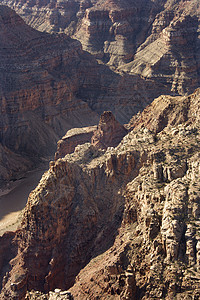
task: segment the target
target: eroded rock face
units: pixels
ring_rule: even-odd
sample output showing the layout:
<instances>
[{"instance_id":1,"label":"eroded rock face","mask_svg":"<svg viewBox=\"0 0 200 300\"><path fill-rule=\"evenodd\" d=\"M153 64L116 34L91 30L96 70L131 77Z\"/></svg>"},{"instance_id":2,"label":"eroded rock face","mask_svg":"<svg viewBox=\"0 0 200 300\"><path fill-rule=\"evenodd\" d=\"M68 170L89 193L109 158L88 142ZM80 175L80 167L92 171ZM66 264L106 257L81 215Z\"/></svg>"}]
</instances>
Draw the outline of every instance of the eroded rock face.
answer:
<instances>
[{"instance_id":1,"label":"eroded rock face","mask_svg":"<svg viewBox=\"0 0 200 300\"><path fill-rule=\"evenodd\" d=\"M107 1L101 0L87 1L72 1L62 2L57 0L53 1L39 1L3 0L4 3L12 7L25 19L27 23L42 31L55 32L65 32L81 41L84 50L88 51L94 55L102 62L121 72L132 74L137 74L143 78L152 80L157 83L161 83L167 87L167 94L182 95L193 92L199 85L200 46L199 39L199 6L197 0L185 1L180 0L176 1L160 0L148 1L150 0L133 0ZM165 94L163 90L159 94Z\"/></svg>"},{"instance_id":2,"label":"eroded rock face","mask_svg":"<svg viewBox=\"0 0 200 300\"><path fill-rule=\"evenodd\" d=\"M108 1L96 0L94 1L82 0L62 2L57 0L53 1L38 1L34 2L17 0L3 0L3 3L12 7L25 19L27 23L36 28L43 31L54 32L65 32L80 40L84 49L94 54L99 58L112 65L117 66L122 63L129 62L133 57L136 48L135 44L139 44L144 41L144 38L155 15L161 9L162 5L159 0L154 3L146 0L138 1ZM141 24L143 25L141 29Z\"/></svg>"},{"instance_id":3,"label":"eroded rock face","mask_svg":"<svg viewBox=\"0 0 200 300\"><path fill-rule=\"evenodd\" d=\"M199 123L199 114L198 112L200 107L200 103L199 99L200 95L200 89L197 89L193 94L189 96L184 98L180 97L175 98L170 96L161 96L153 101L153 103L145 108L143 112L136 115L131 119L128 126L129 130L135 128L136 130L140 128L145 127L154 132L157 133L161 131L166 127L175 126L179 124L186 123L189 125L195 125ZM178 130L174 128L174 135L178 134ZM191 131L196 130L191 128Z\"/></svg>"},{"instance_id":4,"label":"eroded rock face","mask_svg":"<svg viewBox=\"0 0 200 300\"><path fill-rule=\"evenodd\" d=\"M96 130L97 126L89 126L91 127L78 128L74 128L68 131L65 136L63 136L61 140L58 141L57 146L57 151L55 154L55 160L56 160L63 157L67 154L73 153L75 149L76 146L79 145L89 142L90 142L93 135L94 130Z\"/></svg>"},{"instance_id":5,"label":"eroded rock face","mask_svg":"<svg viewBox=\"0 0 200 300\"><path fill-rule=\"evenodd\" d=\"M2 168L5 168L6 162L11 174L7 173L4 179L8 179L15 174L14 169L19 168L26 170L38 162L39 158L53 153L59 136L65 132L67 128L71 128L75 123L88 125L97 122L97 115L91 111L86 103L77 98L75 94L79 88L77 81L79 71L75 66L86 58L83 53L80 44L63 35L57 36L51 36L45 33L38 32L30 27L12 10L4 6L0 6L0 21L1 27L0 31L1 47L0 51L1 55L0 88L0 140L4 154L8 159L2 161ZM84 117L90 112L90 120ZM5 153L10 151L11 155L6 155ZM12 162L16 156L16 164Z\"/></svg>"},{"instance_id":6,"label":"eroded rock face","mask_svg":"<svg viewBox=\"0 0 200 300\"><path fill-rule=\"evenodd\" d=\"M97 124L99 114L108 109L112 109L117 117L122 122L127 122L132 114L145 106L156 90L152 88L152 94L149 92L144 95L144 101L138 101L141 90L139 86L145 91L147 85L152 86L151 82L144 83L139 77L124 77L114 73L108 68L99 64L90 54L83 51L80 43L63 34L53 35L37 31L27 25L13 10L1 5L0 10L1 67L0 76L0 141L5 153L6 149L22 156L21 162L25 156L24 165L28 168L37 163L40 158L54 153L57 141L69 129L73 127L80 127ZM15 165L9 167L14 170Z\"/></svg>"},{"instance_id":7,"label":"eroded rock face","mask_svg":"<svg viewBox=\"0 0 200 300\"><path fill-rule=\"evenodd\" d=\"M127 133L127 131L124 126L119 123L115 118L111 111L105 111L100 117L100 119L97 130L94 133L91 139L91 143L95 148L106 149L109 147L116 147Z\"/></svg>"},{"instance_id":8,"label":"eroded rock face","mask_svg":"<svg viewBox=\"0 0 200 300\"><path fill-rule=\"evenodd\" d=\"M192 16L183 14L173 18L171 22L158 34L157 32L152 34L146 42L142 45L140 47L136 53L133 61L126 65L124 65L119 69L135 74L135 73L140 74L144 77L161 82L169 86L169 93L183 95L192 91L199 86L199 63L198 48L199 50L198 27L199 22L197 16ZM157 21L162 23L161 20Z\"/></svg>"},{"instance_id":9,"label":"eroded rock face","mask_svg":"<svg viewBox=\"0 0 200 300\"><path fill-rule=\"evenodd\" d=\"M199 223L200 208L199 197L200 160L199 153L200 138L199 123L189 123L191 115L187 121L173 126L167 123L164 129L157 133L143 127L131 131L125 136L117 147L111 147L106 150L98 149L88 143L76 147L74 152L50 164L50 168L43 176L37 188L31 193L25 210L21 227L13 236L9 236L9 256L3 257L1 262L6 269L1 269L2 286L1 299L23 299L27 291L36 290L43 291L47 298L50 297L49 291L59 288L64 291L68 289L75 299L144 299L163 298L169 300L178 297L187 299L200 297L199 271L200 256ZM175 106L179 107L187 98L173 98ZM197 101L195 94L190 96L190 108ZM6 234L0 241L0 246L6 247Z\"/></svg>"}]
</instances>

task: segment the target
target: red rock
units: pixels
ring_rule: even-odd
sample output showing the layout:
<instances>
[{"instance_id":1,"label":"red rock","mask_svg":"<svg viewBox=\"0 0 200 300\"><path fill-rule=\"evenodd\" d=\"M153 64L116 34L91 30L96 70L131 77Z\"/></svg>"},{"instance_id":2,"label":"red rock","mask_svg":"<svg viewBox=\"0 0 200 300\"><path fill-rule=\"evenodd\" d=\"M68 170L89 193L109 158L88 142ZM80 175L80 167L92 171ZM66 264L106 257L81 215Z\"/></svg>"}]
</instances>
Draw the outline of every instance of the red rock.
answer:
<instances>
[{"instance_id":1,"label":"red rock","mask_svg":"<svg viewBox=\"0 0 200 300\"><path fill-rule=\"evenodd\" d=\"M57 146L57 151L55 154L55 160L56 160L63 157L67 154L74 152L75 147L78 145L85 144L83 143L90 142L92 137L93 133L97 126L92 126L90 127L78 128L74 128L68 131L65 136L63 136L61 140L58 141Z\"/></svg>"},{"instance_id":2,"label":"red rock","mask_svg":"<svg viewBox=\"0 0 200 300\"><path fill-rule=\"evenodd\" d=\"M178 296L187 298L194 295L198 299L200 295L199 274L199 247L200 241L198 232L200 208L199 197L200 160L199 91L187 97L175 97L165 96L166 103L162 102L160 108L160 116L165 109L169 121L174 119L174 122L165 124L165 128L157 133L157 124L153 119L157 114L159 119L159 104L157 98L148 109L149 118L141 119L138 128L128 133L117 147L108 148L105 152L88 143L78 146L74 152L52 163L35 190L31 192L24 212L21 227L15 234L6 234L0 241L0 246L3 250L0 273L2 280L1 299L24 299L26 292L32 290L46 292L59 288L63 290L69 289L75 299L94 299L99 297L103 299L147 299L162 298L163 294L167 295L166 299L172 299ZM113 117L108 111L101 117L100 128L109 128L109 119L113 125ZM189 113L182 118L182 111ZM149 122L151 131L146 128ZM147 110L143 115L147 117ZM176 119L174 114L177 108Z\"/></svg>"},{"instance_id":3,"label":"red rock","mask_svg":"<svg viewBox=\"0 0 200 300\"><path fill-rule=\"evenodd\" d=\"M127 133L127 131L124 126L121 125L115 118L111 111L105 111L100 117L100 119L97 130L94 133L91 140L91 144L95 146L95 148L105 149L109 147L116 147Z\"/></svg>"}]
</instances>

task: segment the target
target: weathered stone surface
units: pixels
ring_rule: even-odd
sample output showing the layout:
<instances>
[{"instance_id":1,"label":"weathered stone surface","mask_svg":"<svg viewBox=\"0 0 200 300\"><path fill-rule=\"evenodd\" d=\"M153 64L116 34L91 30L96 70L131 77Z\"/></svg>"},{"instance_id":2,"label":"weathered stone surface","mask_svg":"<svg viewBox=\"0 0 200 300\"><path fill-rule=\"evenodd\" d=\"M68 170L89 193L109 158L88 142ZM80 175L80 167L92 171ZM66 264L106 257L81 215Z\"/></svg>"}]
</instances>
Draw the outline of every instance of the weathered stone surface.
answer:
<instances>
[{"instance_id":1,"label":"weathered stone surface","mask_svg":"<svg viewBox=\"0 0 200 300\"><path fill-rule=\"evenodd\" d=\"M79 145L89 142L90 142L93 135L94 130L98 127L96 126L89 126L91 127L76 128L70 129L72 130L67 131L66 135L62 137L62 139L58 141L57 146L57 151L55 154L55 160L56 160L63 157L67 154L73 153L75 149L76 146Z\"/></svg>"},{"instance_id":2,"label":"weathered stone surface","mask_svg":"<svg viewBox=\"0 0 200 300\"><path fill-rule=\"evenodd\" d=\"M14 234L0 240L0 245L4 249L9 246L8 256L1 258L6 269L1 269L2 286L1 299L23 299L27 291L36 290L43 291L49 297L48 292L56 289L69 290L75 299L146 299L181 299L200 298L199 272L200 254L199 223L200 207L199 196L200 160L199 151L200 139L199 122L190 122L194 116L190 115L186 121L172 126L166 122L165 127L157 133L143 127L131 131L125 136L117 147L109 147L106 151L97 149L89 143L77 146L74 152L50 164L50 168L43 176L37 188L30 194L20 229ZM173 99L172 113L175 106L185 103L185 97ZM196 94L190 96L190 108L197 102ZM178 169L177 174L167 170L167 178L165 170Z\"/></svg>"},{"instance_id":3,"label":"weathered stone surface","mask_svg":"<svg viewBox=\"0 0 200 300\"><path fill-rule=\"evenodd\" d=\"M173 97L164 95L154 100L152 104L146 107L143 112L136 115L130 120L128 128L130 129L139 128L145 127L152 131L157 133L161 131L166 127L175 126L186 122L188 125L191 124L191 126L183 129L179 128L174 128L173 135L178 137L181 135L188 135L194 131L195 131L195 126L193 129L192 125L198 124L200 117L198 113L200 106L199 95L200 97L200 89L197 89L193 94L189 96L184 98L180 97Z\"/></svg>"},{"instance_id":4,"label":"weathered stone surface","mask_svg":"<svg viewBox=\"0 0 200 300\"><path fill-rule=\"evenodd\" d=\"M175 0L170 1L166 0L156 0L152 1L148 0L133 0L106 1L102 0L84 1L49 1L7 0L1 0L6 4L14 8L25 19L27 23L42 31L55 32L65 32L81 41L84 49L96 56L99 60L113 68L118 68L118 71L133 74L137 74L143 78L148 78L157 83L161 83L167 87L167 94L183 95L194 91L199 85L200 48L199 29L199 19L200 11L198 1L194 0L189 1ZM164 95L164 90L159 92Z\"/></svg>"},{"instance_id":5,"label":"weathered stone surface","mask_svg":"<svg viewBox=\"0 0 200 300\"><path fill-rule=\"evenodd\" d=\"M97 124L98 120L97 115L108 109L112 110L119 121L127 122L133 113L145 106L149 102L156 90L152 88L152 92L146 92L148 86L152 86L151 82L144 82L139 77L131 76L125 77L113 72L107 67L101 65L89 54L83 51L80 43L63 34L57 35L52 35L34 30L29 26L13 11L7 7L0 5L0 22L1 26L0 33L1 44L0 51L1 56L0 85L0 142L4 150L8 149L22 156L21 162L25 156L29 159L29 165L24 158L24 166L31 167L33 163L36 164L40 158L54 153L57 141L69 129L73 127L79 127ZM142 89L145 93L144 100L140 101L140 95ZM17 169L14 165L9 169ZM8 171L6 178L10 176ZM142 86L140 91L137 87Z\"/></svg>"},{"instance_id":6,"label":"weathered stone surface","mask_svg":"<svg viewBox=\"0 0 200 300\"><path fill-rule=\"evenodd\" d=\"M182 95L192 91L199 86L199 57L195 55L198 52L199 42L197 30L198 30L198 19L196 16L184 15L175 17L170 23L168 27L167 25L157 37L149 37L152 42L147 42L139 48L134 57L134 60L128 64L119 68L122 70L128 72L140 74L144 77L153 79L153 80L161 82L169 86L170 93L178 94Z\"/></svg>"},{"instance_id":7,"label":"weathered stone surface","mask_svg":"<svg viewBox=\"0 0 200 300\"><path fill-rule=\"evenodd\" d=\"M93 135L91 139L91 144L95 146L95 148L106 149L109 147L116 147L127 133L127 131L124 126L119 123L115 118L111 111L106 111L100 116L100 120L97 129L95 130Z\"/></svg>"},{"instance_id":8,"label":"weathered stone surface","mask_svg":"<svg viewBox=\"0 0 200 300\"><path fill-rule=\"evenodd\" d=\"M61 291L60 289L56 289L53 291L51 291L47 294L41 293L43 292L35 291L27 292L26 297L25 295L25 300L58 300L58 299L63 300L74 300L73 295L68 291Z\"/></svg>"}]
</instances>

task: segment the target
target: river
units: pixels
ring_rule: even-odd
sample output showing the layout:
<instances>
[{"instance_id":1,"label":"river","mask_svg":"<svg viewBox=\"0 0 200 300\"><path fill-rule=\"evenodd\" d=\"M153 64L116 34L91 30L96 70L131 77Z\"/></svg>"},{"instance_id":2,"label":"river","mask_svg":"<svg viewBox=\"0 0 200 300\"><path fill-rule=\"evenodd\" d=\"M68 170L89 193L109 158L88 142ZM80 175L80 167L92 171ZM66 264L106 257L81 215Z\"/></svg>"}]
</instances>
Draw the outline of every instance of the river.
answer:
<instances>
[{"instance_id":1,"label":"river","mask_svg":"<svg viewBox=\"0 0 200 300\"><path fill-rule=\"evenodd\" d=\"M4 190L0 190L0 236L7 231L12 231L16 230L20 223L20 213L24 208L26 204L29 195L32 190L36 187L40 180L42 175L48 168L48 164L46 162L36 169L32 171L27 172L22 179L12 182L10 182L8 187Z\"/></svg>"}]
</instances>

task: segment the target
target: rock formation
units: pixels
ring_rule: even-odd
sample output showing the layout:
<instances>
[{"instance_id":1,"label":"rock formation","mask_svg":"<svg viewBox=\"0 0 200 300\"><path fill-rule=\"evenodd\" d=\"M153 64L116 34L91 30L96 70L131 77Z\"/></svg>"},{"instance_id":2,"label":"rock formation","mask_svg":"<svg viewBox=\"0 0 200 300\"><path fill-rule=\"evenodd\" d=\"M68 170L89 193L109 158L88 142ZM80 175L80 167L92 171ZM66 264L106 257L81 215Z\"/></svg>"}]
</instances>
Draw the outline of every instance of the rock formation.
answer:
<instances>
[{"instance_id":1,"label":"rock formation","mask_svg":"<svg viewBox=\"0 0 200 300\"><path fill-rule=\"evenodd\" d=\"M163 119L163 126L153 130L153 120L149 117L150 130L146 127L145 118L142 126L142 118L122 140L117 147L109 147L105 149L99 149L89 143L77 146L74 152L49 164L50 168L43 176L38 186L30 195L23 216L21 228L13 234L6 233L0 240L0 248L8 250L1 260L1 299L24 299L25 295L31 299L37 294L48 299L53 295L47 292L59 289L70 292L75 299L176 299L198 299L200 295L199 271L200 259L199 220L200 208L199 197L200 159L199 152L200 148L199 113L199 89L194 94L187 97L166 97L173 105L168 105L167 113L163 114L165 98L161 104L160 116L169 116ZM144 113L153 116L158 103L157 98ZM183 119L181 110L186 104L188 115ZM169 109L176 117L176 122L171 122ZM195 106L196 117L193 110Z\"/></svg>"},{"instance_id":2,"label":"rock formation","mask_svg":"<svg viewBox=\"0 0 200 300\"><path fill-rule=\"evenodd\" d=\"M95 130L91 140L91 144L96 148L102 149L106 149L109 147L116 147L127 133L127 131L123 125L122 125L116 120L111 111L106 111L100 116L100 120L97 129Z\"/></svg>"},{"instance_id":3,"label":"rock formation","mask_svg":"<svg viewBox=\"0 0 200 300\"><path fill-rule=\"evenodd\" d=\"M200 237L199 233L200 201L199 197L200 185L200 128L199 124L200 108L200 89L189 96L185 94L199 85L199 10L198 1L63 1L50 1L2 0L19 11L28 22L40 29L57 32L64 31L81 40L84 48L96 55L98 61L88 53L83 51L80 43L63 34L52 35L32 29L10 9L0 5L0 37L1 41L0 100L1 107L0 130L0 180L6 180L22 172L42 156L51 154L59 137L72 127L91 125L97 122L97 115L110 109L118 119L123 122L150 103L153 97L163 93L185 95L175 97L169 95L161 96L132 118L128 126L129 132L115 120L110 111L103 113L93 137L91 127L69 131L58 144L58 152L37 187L31 193L23 213L21 226L15 233L7 232L0 239L0 277L1 299L54 299L58 296L77 299L200 299Z\"/></svg>"},{"instance_id":4,"label":"rock formation","mask_svg":"<svg viewBox=\"0 0 200 300\"><path fill-rule=\"evenodd\" d=\"M199 52L199 41L197 32L198 28L198 19L196 16L184 15L178 15L162 30L154 41L155 36L152 32L152 37L148 37L152 42L147 41L142 45L140 47L137 51L132 62L122 66L118 69L135 74L139 74L146 78L150 78L163 83L169 86L169 92L176 94L183 95L193 90L199 86L199 58L197 53Z\"/></svg>"},{"instance_id":5,"label":"rock formation","mask_svg":"<svg viewBox=\"0 0 200 300\"><path fill-rule=\"evenodd\" d=\"M79 145L89 142L90 142L93 135L94 130L98 127L96 126L89 126L91 127L78 128L74 128L67 131L66 135L62 137L62 139L58 141L57 146L57 151L55 154L55 160L62 158L67 154L73 153L75 149L76 146Z\"/></svg>"},{"instance_id":6,"label":"rock formation","mask_svg":"<svg viewBox=\"0 0 200 300\"><path fill-rule=\"evenodd\" d=\"M150 104L141 114L140 112L131 119L128 125L129 130L134 129L136 130L140 128L145 127L154 132L157 133L161 131L166 127L172 126L176 126L183 123L194 126L198 124L200 120L199 111L200 108L199 103L200 91L198 88L193 94L187 97L182 98L182 97L174 97L163 95L154 100L152 104Z\"/></svg>"},{"instance_id":7,"label":"rock formation","mask_svg":"<svg viewBox=\"0 0 200 300\"><path fill-rule=\"evenodd\" d=\"M80 87L76 84L79 72L77 65L86 60L86 64L89 70L89 62L83 52L79 43L63 35L55 36L39 32L26 25L24 21L12 10L4 6L0 6L0 21L1 27L0 34L1 44L0 97L1 110L0 113L0 141L2 145L3 152L18 153L15 155L17 164L12 166L12 154L10 162L6 166L10 168L10 174L12 169L16 169L19 161L21 160L20 169L30 166L38 161L39 157L52 154L59 136L75 124L80 126L83 124L88 125L97 121L97 115L91 111L86 103L74 95ZM2 160L2 168L5 167L6 160ZM84 116L90 112L90 120ZM25 161L29 159L29 164ZM83 71L84 67L80 67Z\"/></svg>"},{"instance_id":8,"label":"rock formation","mask_svg":"<svg viewBox=\"0 0 200 300\"><path fill-rule=\"evenodd\" d=\"M148 78L157 83L163 83L167 89L167 94L181 95L192 92L199 86L200 45L199 32L199 18L200 12L199 5L197 0L186 1L180 0L156 0L152 1L146 0L112 0L114 1L106 0L49 1L3 0L4 3L12 7L25 19L27 23L42 31L55 32L64 32L77 39L82 43L84 49L95 55L97 59L123 73L136 74L146 79ZM160 94L165 94L165 92L160 90Z\"/></svg>"},{"instance_id":9,"label":"rock formation","mask_svg":"<svg viewBox=\"0 0 200 300\"><path fill-rule=\"evenodd\" d=\"M55 155L55 160L62 158L66 155L74 152L76 146L84 144L90 142L97 149L106 149L109 147L116 147L127 133L127 129L117 121L111 111L106 111L100 116L100 120L98 126L93 126L82 128L74 128L68 131L67 131L66 135L62 137L62 139L58 141L57 146L57 151Z\"/></svg>"},{"instance_id":10,"label":"rock formation","mask_svg":"<svg viewBox=\"0 0 200 300\"><path fill-rule=\"evenodd\" d=\"M97 124L99 115L105 110L111 109L119 121L127 123L132 114L143 108L150 102L152 98L159 95L151 82L143 80L136 76L121 76L113 72L107 67L99 64L90 54L83 51L80 43L63 34L57 35L52 35L34 30L29 26L13 11L7 7L0 5L0 33L1 45L0 50L1 58L0 81L0 142L4 152L10 151L18 155L18 162L21 155L22 169L38 162L40 158L55 153L56 143L65 132L73 127L79 127ZM9 165L10 170L4 177L14 176L16 167ZM4 162L2 168L6 167ZM143 96L141 101L141 92Z\"/></svg>"}]
</instances>

